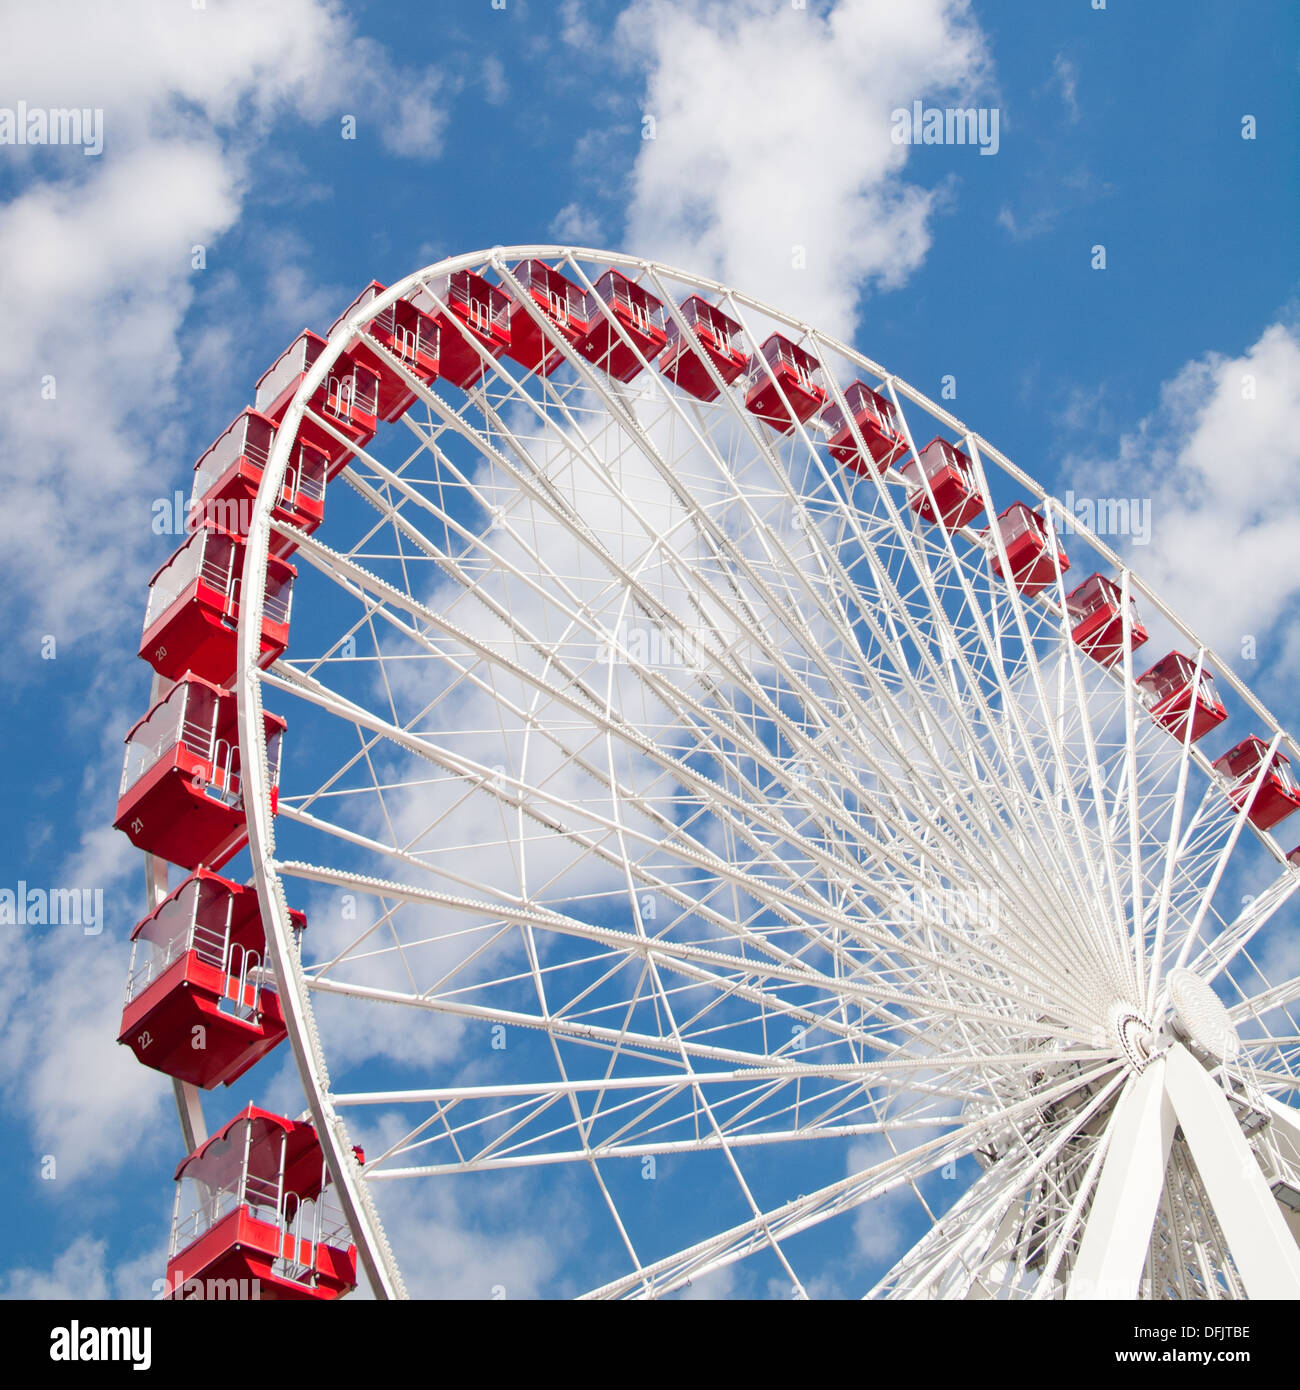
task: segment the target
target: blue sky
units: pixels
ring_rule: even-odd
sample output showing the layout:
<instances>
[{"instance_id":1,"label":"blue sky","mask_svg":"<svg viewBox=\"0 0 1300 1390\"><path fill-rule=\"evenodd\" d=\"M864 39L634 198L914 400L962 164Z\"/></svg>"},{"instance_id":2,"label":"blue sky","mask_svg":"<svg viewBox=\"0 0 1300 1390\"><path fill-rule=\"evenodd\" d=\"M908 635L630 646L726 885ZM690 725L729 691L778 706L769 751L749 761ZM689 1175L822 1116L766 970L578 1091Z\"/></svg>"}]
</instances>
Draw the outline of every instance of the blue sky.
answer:
<instances>
[{"instance_id":1,"label":"blue sky","mask_svg":"<svg viewBox=\"0 0 1300 1390\"><path fill-rule=\"evenodd\" d=\"M676 1L404 4L125 3L112 8L54 0L7 21L0 105L102 107L104 150L0 146L0 278L12 319L0 360L6 653L6 787L0 884L102 887L107 911L101 935L0 925L0 1149L10 1181L0 1292L108 1296L147 1293L165 1231L177 1142L167 1085L114 1046L129 931L143 910L139 860L110 828L123 733L144 708L148 672L134 656L146 579L175 543L151 530L152 502L188 485L192 461L250 397L254 380L304 324L321 331L371 277L386 283L440 257L491 245L549 241L632 251L717 276L831 330L935 398L952 376L955 412L1054 492L1151 498L1151 544L1116 544L1288 723L1296 722L1300 340L1297 330L1297 10L1283 0L1239 4L1014 0L702 5ZM889 110L914 101L998 108L999 150L891 143ZM431 1213L460 1259L436 1290L474 1292L504 1260L543 1276L544 1262L518 1231L454 1229L453 1211ZM1247 420L1227 410L1248 375L1257 390ZM807 268L791 268L793 244L807 247Z\"/></svg>"}]
</instances>

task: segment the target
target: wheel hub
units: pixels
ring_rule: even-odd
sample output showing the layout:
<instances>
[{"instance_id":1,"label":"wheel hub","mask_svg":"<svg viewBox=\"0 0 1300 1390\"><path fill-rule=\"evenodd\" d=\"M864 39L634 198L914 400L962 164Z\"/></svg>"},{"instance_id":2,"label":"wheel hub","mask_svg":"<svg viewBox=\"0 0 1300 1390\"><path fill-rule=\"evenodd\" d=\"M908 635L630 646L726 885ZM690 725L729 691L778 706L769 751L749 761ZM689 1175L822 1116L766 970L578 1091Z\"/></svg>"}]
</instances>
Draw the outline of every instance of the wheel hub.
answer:
<instances>
[{"instance_id":1,"label":"wheel hub","mask_svg":"<svg viewBox=\"0 0 1300 1390\"><path fill-rule=\"evenodd\" d=\"M1154 1032L1149 1022L1130 1005L1117 1001L1111 1008L1109 1021L1111 1036L1134 1071L1141 1073L1150 1062L1154 1047Z\"/></svg>"},{"instance_id":2,"label":"wheel hub","mask_svg":"<svg viewBox=\"0 0 1300 1390\"><path fill-rule=\"evenodd\" d=\"M1168 982L1172 1024L1176 1032L1193 1047L1219 1062L1232 1062L1240 1052L1240 1041L1228 1010L1210 985L1187 968L1176 968L1169 973Z\"/></svg>"}]
</instances>

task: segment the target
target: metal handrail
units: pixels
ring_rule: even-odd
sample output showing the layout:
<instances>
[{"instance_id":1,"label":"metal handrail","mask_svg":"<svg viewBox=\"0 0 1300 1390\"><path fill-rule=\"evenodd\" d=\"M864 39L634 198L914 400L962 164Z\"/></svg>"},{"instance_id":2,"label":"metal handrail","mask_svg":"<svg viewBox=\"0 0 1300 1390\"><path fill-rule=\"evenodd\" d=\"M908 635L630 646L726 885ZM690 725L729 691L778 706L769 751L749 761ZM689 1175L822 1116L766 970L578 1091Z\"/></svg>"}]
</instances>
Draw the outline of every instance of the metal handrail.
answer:
<instances>
[{"instance_id":1,"label":"metal handrail","mask_svg":"<svg viewBox=\"0 0 1300 1390\"><path fill-rule=\"evenodd\" d=\"M185 721L186 691L184 687L177 687L181 692L179 702L174 703L170 698L155 708L135 732L127 744L119 795L123 794L150 770L165 753L184 741L183 732Z\"/></svg>"},{"instance_id":2,"label":"metal handrail","mask_svg":"<svg viewBox=\"0 0 1300 1390\"><path fill-rule=\"evenodd\" d=\"M511 300L499 287L488 284L487 298L480 297L482 293L469 284L466 272L450 274L442 280L430 283L429 289L450 307L464 310L467 321L480 333L489 334L494 324L503 329L508 329ZM491 309L491 293L494 289L501 297L496 310Z\"/></svg>"},{"instance_id":3,"label":"metal handrail","mask_svg":"<svg viewBox=\"0 0 1300 1390\"><path fill-rule=\"evenodd\" d=\"M195 1181L194 1186L199 1192L199 1199L186 1216L180 1216L181 1193L178 1189L178 1202L174 1219L169 1257L173 1257L202 1236L233 1211L246 1204L242 1199L237 1188L221 1188L211 1192L206 1198L202 1194L202 1186Z\"/></svg>"},{"instance_id":4,"label":"metal handrail","mask_svg":"<svg viewBox=\"0 0 1300 1390\"><path fill-rule=\"evenodd\" d=\"M225 980L223 992L226 998L233 1001L235 1016L245 1019L261 1015L261 954L257 951L233 942L226 960L223 965ZM246 1000L250 979L255 974L259 977L252 983L253 997L251 1003ZM237 974L234 966L237 951L239 960L239 968Z\"/></svg>"},{"instance_id":5,"label":"metal handrail","mask_svg":"<svg viewBox=\"0 0 1300 1390\"><path fill-rule=\"evenodd\" d=\"M568 281L557 287L548 274L550 268L526 262L513 271L523 286L537 297L544 298L546 302L542 307L559 323L568 323L576 318L586 323L588 316L587 294L581 287ZM558 277L560 272L551 272Z\"/></svg>"},{"instance_id":6,"label":"metal handrail","mask_svg":"<svg viewBox=\"0 0 1300 1390\"><path fill-rule=\"evenodd\" d=\"M211 745L211 756L207 760L211 765L207 789L208 793L223 801L237 801L239 793L239 775L237 763L237 748L232 741L224 738L216 738Z\"/></svg>"},{"instance_id":7,"label":"metal handrail","mask_svg":"<svg viewBox=\"0 0 1300 1390\"><path fill-rule=\"evenodd\" d=\"M305 1283L314 1278L319 1219L316 1202L311 1200L305 1202L294 1193L287 1193L284 1199L279 1256L272 1266L274 1272L294 1282ZM304 1242L303 1226L308 1223L309 1234ZM309 1259L301 1259L305 1242ZM286 1242L289 1247L290 1254L285 1253ZM291 1202L293 1214L289 1215Z\"/></svg>"},{"instance_id":8,"label":"metal handrail","mask_svg":"<svg viewBox=\"0 0 1300 1390\"><path fill-rule=\"evenodd\" d=\"M296 506L301 495L318 502L324 499L327 483L325 466L323 460L317 460L318 466L309 473L302 466L303 446L299 443L297 455L292 458L286 468L285 478L281 490L281 499L286 505Z\"/></svg>"},{"instance_id":9,"label":"metal handrail","mask_svg":"<svg viewBox=\"0 0 1300 1390\"><path fill-rule=\"evenodd\" d=\"M632 317L640 331L648 332L651 326L665 328L665 315L662 303L649 305L634 298L631 293L632 283L621 279L610 279L608 296L601 291L598 283L594 291L595 296L611 306L621 304ZM594 319L597 315L588 315Z\"/></svg>"},{"instance_id":10,"label":"metal handrail","mask_svg":"<svg viewBox=\"0 0 1300 1390\"><path fill-rule=\"evenodd\" d=\"M1076 624L1092 615L1104 606L1117 615L1122 609L1121 596L1117 587L1103 575L1099 582L1093 585L1090 595L1083 597L1076 597L1067 594L1066 603L1069 616ZM1135 596L1129 595L1129 604L1136 611Z\"/></svg>"},{"instance_id":11,"label":"metal handrail","mask_svg":"<svg viewBox=\"0 0 1300 1390\"><path fill-rule=\"evenodd\" d=\"M280 1197L277 1183L241 1173L234 1185L209 1191L195 1179L184 1179L178 1188L169 1253L170 1259L200 1238L237 1208L246 1207L253 1218L277 1230L278 1255L272 1266L276 1274L302 1284L315 1277L315 1256L320 1248L344 1250L353 1242L344 1215L329 1191L323 1191L315 1198L304 1200L291 1191ZM184 1188L188 1182L195 1191L195 1199L188 1213L182 1215ZM305 1261L300 1257L310 1251L310 1259Z\"/></svg>"},{"instance_id":12,"label":"metal handrail","mask_svg":"<svg viewBox=\"0 0 1300 1390\"><path fill-rule=\"evenodd\" d=\"M331 374L326 378L324 409L342 419L350 419L359 412L371 415L377 414L378 402L378 381L367 373L364 385L360 381L360 373L354 368L344 375Z\"/></svg>"},{"instance_id":13,"label":"metal handrail","mask_svg":"<svg viewBox=\"0 0 1300 1390\"><path fill-rule=\"evenodd\" d=\"M293 579L291 574L286 574L273 584L269 582L265 587L262 624L269 622L282 625L288 625L291 608Z\"/></svg>"},{"instance_id":14,"label":"metal handrail","mask_svg":"<svg viewBox=\"0 0 1300 1390\"><path fill-rule=\"evenodd\" d=\"M200 500L239 457L246 457L260 468L264 468L269 456L269 450L249 439L250 419L243 417L242 427L228 429L195 465L195 476L191 495L193 500Z\"/></svg>"},{"instance_id":15,"label":"metal handrail","mask_svg":"<svg viewBox=\"0 0 1300 1390\"><path fill-rule=\"evenodd\" d=\"M721 354L745 353L741 343L743 329L730 327L725 314L716 307L691 296L680 308L681 317L703 346ZM675 317L666 320L667 347L690 347L694 345L689 333L683 337Z\"/></svg>"},{"instance_id":16,"label":"metal handrail","mask_svg":"<svg viewBox=\"0 0 1300 1390\"><path fill-rule=\"evenodd\" d=\"M891 402L863 384L855 382L843 392L853 420L865 413L870 414L885 428L897 436L897 417ZM825 408L822 419L832 432L839 432L848 428L848 420L837 404L833 400Z\"/></svg>"}]
</instances>

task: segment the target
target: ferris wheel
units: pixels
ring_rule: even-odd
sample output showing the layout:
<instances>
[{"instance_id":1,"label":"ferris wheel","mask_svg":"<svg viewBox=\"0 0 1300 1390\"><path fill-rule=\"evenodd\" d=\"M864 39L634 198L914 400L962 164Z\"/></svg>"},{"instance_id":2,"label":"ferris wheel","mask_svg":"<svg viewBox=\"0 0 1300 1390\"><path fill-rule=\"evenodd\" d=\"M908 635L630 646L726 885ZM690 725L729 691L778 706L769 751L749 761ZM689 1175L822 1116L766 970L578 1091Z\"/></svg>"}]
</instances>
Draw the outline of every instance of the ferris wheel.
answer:
<instances>
[{"instance_id":1,"label":"ferris wheel","mask_svg":"<svg viewBox=\"0 0 1300 1390\"><path fill-rule=\"evenodd\" d=\"M1300 1297L1300 977L1286 967L1286 913L1300 870L1274 831L1300 803L1289 765L1300 749L1247 688L1115 554L992 445L880 364L736 289L644 260L592 250L530 245L452 258L361 294L325 337L305 332L259 381L255 400L197 463L193 533L152 582L141 653L156 671L152 710L130 734L117 823L150 858L151 914L140 923L121 1040L175 1080L187 1143L171 1244L175 1273L253 1271L275 1297L338 1297L363 1273L381 1298L421 1291L420 1194L452 1184L460 1211L489 1211L509 1181L568 1213L545 1227L556 1293L649 1297L692 1291L951 1298ZM209 1135L199 1093L237 1079L287 1037L308 1099L302 1118L248 1107Z\"/></svg>"}]
</instances>

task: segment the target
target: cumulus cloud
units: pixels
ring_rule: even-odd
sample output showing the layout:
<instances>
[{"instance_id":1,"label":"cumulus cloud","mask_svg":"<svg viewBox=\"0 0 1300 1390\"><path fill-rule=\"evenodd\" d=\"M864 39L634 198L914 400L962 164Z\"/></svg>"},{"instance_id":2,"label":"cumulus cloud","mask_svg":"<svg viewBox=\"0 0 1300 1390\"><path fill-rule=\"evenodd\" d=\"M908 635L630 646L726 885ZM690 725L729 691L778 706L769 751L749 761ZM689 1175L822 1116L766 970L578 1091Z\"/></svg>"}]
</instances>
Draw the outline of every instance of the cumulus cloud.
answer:
<instances>
[{"instance_id":1,"label":"cumulus cloud","mask_svg":"<svg viewBox=\"0 0 1300 1390\"><path fill-rule=\"evenodd\" d=\"M755 1L702 5L673 0L636 0L620 18L616 43L639 57L645 73L646 134L631 177L628 248L733 283L838 335L851 336L864 288L897 288L922 263L931 243L930 223L943 191L904 180L910 149L891 140L891 111L920 100L933 104L965 103L988 84L990 68L983 37L964 0L918 0L904 7L881 0L841 0L825 14Z\"/></svg>"},{"instance_id":2,"label":"cumulus cloud","mask_svg":"<svg viewBox=\"0 0 1300 1390\"><path fill-rule=\"evenodd\" d=\"M15 1269L6 1274L0 1287L0 1296L11 1299L34 1300L65 1299L81 1301L104 1300L110 1296L110 1282L106 1269L106 1242L82 1236L54 1258L48 1271L27 1266Z\"/></svg>"},{"instance_id":3,"label":"cumulus cloud","mask_svg":"<svg viewBox=\"0 0 1300 1390\"><path fill-rule=\"evenodd\" d=\"M551 234L566 245L596 247L601 244L602 232L600 220L576 201L565 205L551 222Z\"/></svg>"},{"instance_id":4,"label":"cumulus cloud","mask_svg":"<svg viewBox=\"0 0 1300 1390\"><path fill-rule=\"evenodd\" d=\"M899 1187L860 1206L854 1216L853 1229L856 1251L869 1265L877 1278L904 1251L914 1236L917 1202L908 1188ZM883 1138L874 1137L853 1145L847 1157L846 1169L849 1174L862 1172L892 1157L895 1152Z\"/></svg>"},{"instance_id":5,"label":"cumulus cloud","mask_svg":"<svg viewBox=\"0 0 1300 1390\"><path fill-rule=\"evenodd\" d=\"M56 6L27 6L6 17L7 42L0 63L4 89L34 105L103 107L105 114L106 151L158 135L161 126L220 127L249 139L266 133L271 121L288 112L313 120L349 113L374 122L383 133L400 144L413 124L423 129L439 125L444 113L439 97L443 80L435 68L400 70L381 43L357 35L343 8L329 0L279 0L272 8L253 0L230 0L202 8L127 0L109 8L88 0L63 0ZM417 139L418 153L430 152L426 142Z\"/></svg>"},{"instance_id":6,"label":"cumulus cloud","mask_svg":"<svg viewBox=\"0 0 1300 1390\"><path fill-rule=\"evenodd\" d=\"M481 1207L467 1203L462 1180L399 1185L382 1183L377 1194L386 1226L398 1241L410 1295L422 1299L535 1299L545 1295L559 1263L559 1252L564 1243L553 1195L544 1203L526 1200L524 1184L508 1178L493 1183L492 1200ZM558 1205L567 1211L569 1204L562 1201ZM483 1206L491 1215L484 1219Z\"/></svg>"},{"instance_id":7,"label":"cumulus cloud","mask_svg":"<svg viewBox=\"0 0 1300 1390\"><path fill-rule=\"evenodd\" d=\"M70 638L103 628L137 599L128 577L145 575L150 497L168 491L182 453L178 382L184 359L182 328L197 298L190 248L211 245L236 224L248 193L250 161L278 118L289 114L315 122L355 115L361 140L372 126L392 153L426 158L439 150L449 84L432 68L399 71L381 45L357 36L342 11L323 0L289 0L270 8L245 0L198 10L135 1L112 7L73 1L54 7L27 6L10 17L0 66L0 86L30 105L102 108L105 152L90 160L80 150L6 146L6 158L20 162L27 182L0 210L0 290L23 312L13 314L0 353L0 382L10 403L0 473L8 497L0 538L13 578L8 588L12 610L37 630Z\"/></svg>"},{"instance_id":8,"label":"cumulus cloud","mask_svg":"<svg viewBox=\"0 0 1300 1390\"><path fill-rule=\"evenodd\" d=\"M562 0L560 5L561 35L563 42L574 48L589 51L594 50L598 42L598 35L595 28L587 17L581 0Z\"/></svg>"},{"instance_id":9,"label":"cumulus cloud","mask_svg":"<svg viewBox=\"0 0 1300 1390\"><path fill-rule=\"evenodd\" d=\"M1300 571L1295 558L1295 538L1300 522L1300 499L1295 484L1300 474L1300 334L1293 323L1277 322L1239 357L1211 352L1186 364L1162 389L1158 407L1120 440L1116 458L1079 464L1075 477L1088 479L1099 495L1151 498L1153 533L1150 545L1132 556L1145 581L1250 681L1261 674L1266 682L1291 681L1300 671L1300 647L1270 642L1266 636L1300 598ZM1255 637L1257 657L1243 657L1243 638Z\"/></svg>"},{"instance_id":10,"label":"cumulus cloud","mask_svg":"<svg viewBox=\"0 0 1300 1390\"><path fill-rule=\"evenodd\" d=\"M113 1298L138 1300L157 1295L166 1259L165 1247L160 1246L124 1262L109 1260L107 1242L83 1235L78 1237L52 1260L48 1270L25 1265L0 1276L0 1298L19 1300L56 1300L97 1301Z\"/></svg>"},{"instance_id":11,"label":"cumulus cloud","mask_svg":"<svg viewBox=\"0 0 1300 1390\"><path fill-rule=\"evenodd\" d=\"M41 630L69 639L102 623L106 596L122 595L122 572L143 574L143 551L152 538L143 520L133 535L127 516L149 517L142 491L163 492L174 470L174 459L165 469L158 453L179 442L171 424L180 354L178 331L193 294L186 278L188 244L210 241L230 226L237 214L236 173L213 141L159 141L116 156L89 180L36 184L0 212L0 279L10 303L31 303L33 312L17 316L0 352L0 376L10 402L2 474L7 504L0 518L0 545L13 572L16 592Z\"/></svg>"}]
</instances>

